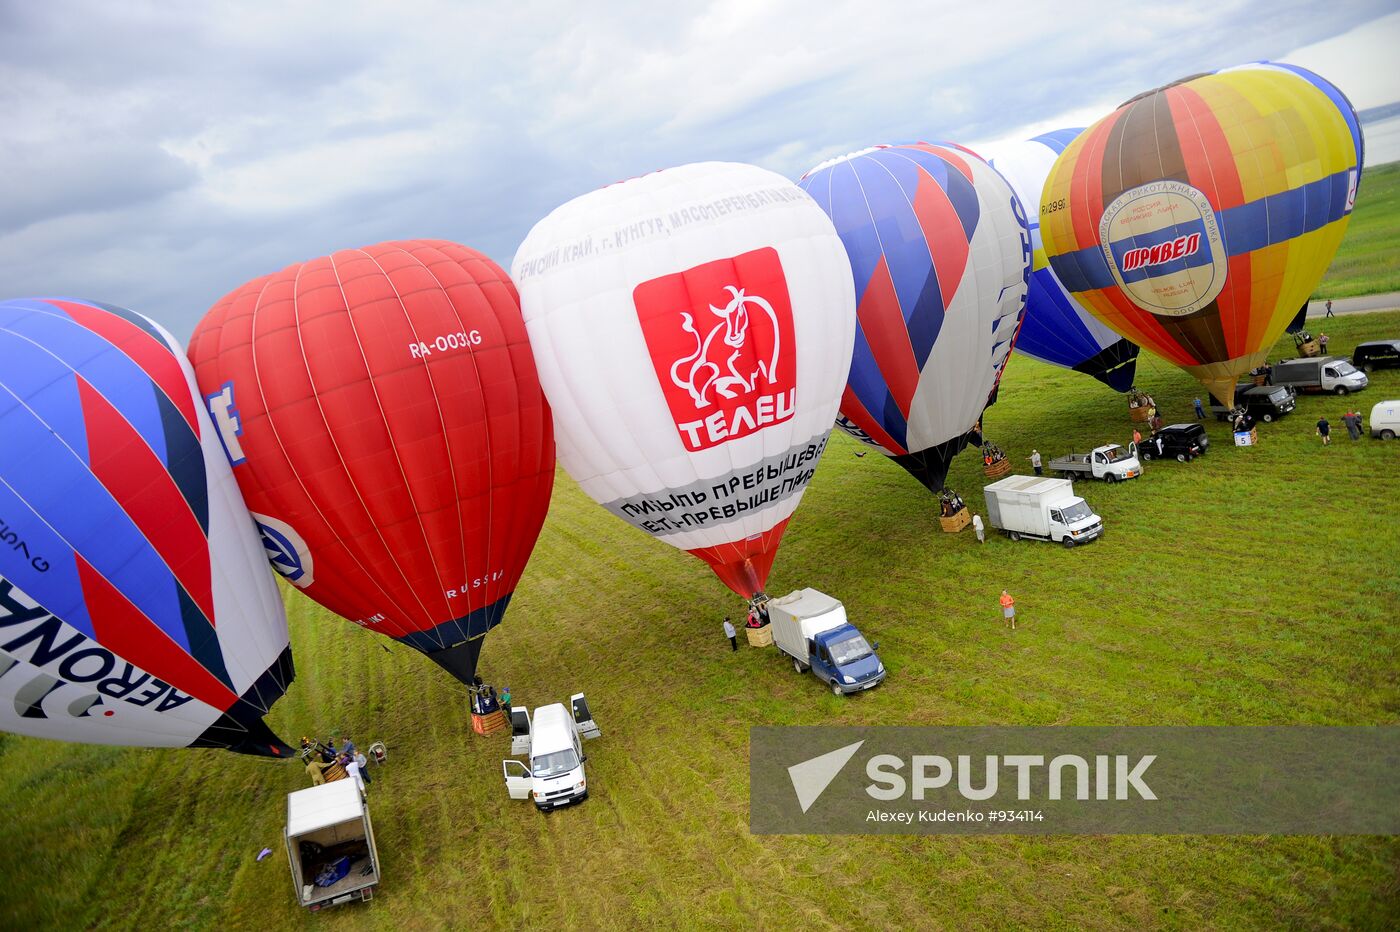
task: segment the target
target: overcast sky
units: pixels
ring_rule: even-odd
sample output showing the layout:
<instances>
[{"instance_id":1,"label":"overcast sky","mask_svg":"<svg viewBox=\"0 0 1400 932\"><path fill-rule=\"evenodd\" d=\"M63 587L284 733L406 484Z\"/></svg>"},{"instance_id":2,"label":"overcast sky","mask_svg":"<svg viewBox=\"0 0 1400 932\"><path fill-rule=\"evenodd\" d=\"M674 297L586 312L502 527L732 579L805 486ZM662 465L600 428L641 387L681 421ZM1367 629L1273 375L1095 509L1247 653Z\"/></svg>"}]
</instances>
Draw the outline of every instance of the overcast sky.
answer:
<instances>
[{"instance_id":1,"label":"overcast sky","mask_svg":"<svg viewBox=\"0 0 1400 932\"><path fill-rule=\"evenodd\" d=\"M251 278L336 249L407 237L443 237L481 249L506 267L529 227L557 204L611 181L686 162L713 159L754 162L793 178L823 158L879 142L931 139L976 144L1092 121L1135 94L1188 74L1269 57L1313 67L1342 88L1360 110L1400 101L1400 16L1393 0L1173 0L1169 2L888 2L884 0L659 2L173 2L0 0L0 296L67 295L124 304L160 321L184 339L215 300Z\"/></svg>"}]
</instances>

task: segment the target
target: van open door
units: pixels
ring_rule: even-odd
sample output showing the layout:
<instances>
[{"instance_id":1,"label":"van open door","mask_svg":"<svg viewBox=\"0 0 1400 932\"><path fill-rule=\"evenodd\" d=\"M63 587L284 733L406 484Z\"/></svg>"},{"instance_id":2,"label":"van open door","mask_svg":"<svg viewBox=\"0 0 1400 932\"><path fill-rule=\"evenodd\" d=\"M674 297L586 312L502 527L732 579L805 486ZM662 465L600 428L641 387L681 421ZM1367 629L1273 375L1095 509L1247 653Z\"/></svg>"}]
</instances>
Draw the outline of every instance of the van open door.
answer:
<instances>
[{"instance_id":1,"label":"van open door","mask_svg":"<svg viewBox=\"0 0 1400 932\"><path fill-rule=\"evenodd\" d=\"M528 708L520 708L512 708L510 720L512 732L511 755L516 756L529 756L531 744L531 722Z\"/></svg>"},{"instance_id":2,"label":"van open door","mask_svg":"<svg viewBox=\"0 0 1400 932\"><path fill-rule=\"evenodd\" d=\"M601 737L601 731L593 720L584 694L580 693L571 696L571 706L578 733L584 740Z\"/></svg>"},{"instance_id":3,"label":"van open door","mask_svg":"<svg viewBox=\"0 0 1400 932\"><path fill-rule=\"evenodd\" d=\"M503 760L503 773L508 793L511 799L528 799L533 786L533 781L528 768L525 764L517 760Z\"/></svg>"}]
</instances>

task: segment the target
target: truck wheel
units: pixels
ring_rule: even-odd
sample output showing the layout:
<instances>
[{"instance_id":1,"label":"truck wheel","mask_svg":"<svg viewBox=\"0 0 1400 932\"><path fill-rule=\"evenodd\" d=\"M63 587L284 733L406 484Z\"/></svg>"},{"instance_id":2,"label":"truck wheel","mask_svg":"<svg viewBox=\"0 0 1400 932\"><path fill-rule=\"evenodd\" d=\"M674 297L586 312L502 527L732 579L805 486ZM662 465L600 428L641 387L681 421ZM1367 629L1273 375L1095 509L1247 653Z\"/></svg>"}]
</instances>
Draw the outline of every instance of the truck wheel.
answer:
<instances>
[{"instance_id":1,"label":"truck wheel","mask_svg":"<svg viewBox=\"0 0 1400 932\"><path fill-rule=\"evenodd\" d=\"M1380 434L1380 439L1385 440L1390 440L1395 439L1396 435L1394 431L1389 429L1383 429Z\"/></svg>"},{"instance_id":2,"label":"truck wheel","mask_svg":"<svg viewBox=\"0 0 1400 932\"><path fill-rule=\"evenodd\" d=\"M1019 541L1021 537L1020 533L1015 531L1009 531L1008 534L1009 538L1013 541Z\"/></svg>"},{"instance_id":3,"label":"truck wheel","mask_svg":"<svg viewBox=\"0 0 1400 932\"><path fill-rule=\"evenodd\" d=\"M829 685L831 685L831 690L834 695L839 696L843 696L844 694L839 684L833 682Z\"/></svg>"},{"instance_id":4,"label":"truck wheel","mask_svg":"<svg viewBox=\"0 0 1400 932\"><path fill-rule=\"evenodd\" d=\"M1140 455L1143 461L1151 461L1152 457L1151 453L1146 451L1142 451Z\"/></svg>"},{"instance_id":5,"label":"truck wheel","mask_svg":"<svg viewBox=\"0 0 1400 932\"><path fill-rule=\"evenodd\" d=\"M1062 546L1068 549L1072 549L1075 545L1074 539L1070 536L1066 536L1061 539Z\"/></svg>"},{"instance_id":6,"label":"truck wheel","mask_svg":"<svg viewBox=\"0 0 1400 932\"><path fill-rule=\"evenodd\" d=\"M1372 363L1368 362L1363 364L1362 368L1364 372L1368 373L1368 374L1374 371L1374 367Z\"/></svg>"},{"instance_id":7,"label":"truck wheel","mask_svg":"<svg viewBox=\"0 0 1400 932\"><path fill-rule=\"evenodd\" d=\"M1334 394L1339 396L1343 396L1348 395L1349 391L1347 387L1343 385L1337 385L1334 390Z\"/></svg>"},{"instance_id":8,"label":"truck wheel","mask_svg":"<svg viewBox=\"0 0 1400 932\"><path fill-rule=\"evenodd\" d=\"M1265 423L1269 423L1273 421L1274 417L1272 413L1266 413L1262 415L1262 419Z\"/></svg>"},{"instance_id":9,"label":"truck wheel","mask_svg":"<svg viewBox=\"0 0 1400 932\"><path fill-rule=\"evenodd\" d=\"M1183 453L1179 453L1176 457L1177 461L1183 463L1187 461L1187 456Z\"/></svg>"},{"instance_id":10,"label":"truck wheel","mask_svg":"<svg viewBox=\"0 0 1400 932\"><path fill-rule=\"evenodd\" d=\"M1111 484L1117 481L1117 476L1113 473L1107 473L1105 476L1105 481Z\"/></svg>"}]
</instances>

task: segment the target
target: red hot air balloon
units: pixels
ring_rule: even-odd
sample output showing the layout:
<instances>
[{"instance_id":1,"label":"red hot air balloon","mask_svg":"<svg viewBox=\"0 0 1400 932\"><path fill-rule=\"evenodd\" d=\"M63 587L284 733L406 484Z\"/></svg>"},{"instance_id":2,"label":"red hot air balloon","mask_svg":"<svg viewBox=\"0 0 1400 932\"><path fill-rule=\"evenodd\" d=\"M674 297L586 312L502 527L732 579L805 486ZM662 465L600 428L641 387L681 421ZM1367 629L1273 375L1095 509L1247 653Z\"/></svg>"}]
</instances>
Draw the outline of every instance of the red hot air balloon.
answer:
<instances>
[{"instance_id":1,"label":"red hot air balloon","mask_svg":"<svg viewBox=\"0 0 1400 932\"><path fill-rule=\"evenodd\" d=\"M554 449L550 412L542 394L514 287L502 269L475 250L445 241L414 240L340 251L249 282L218 301L196 330L189 350L198 381L274 567L312 599L361 626L388 635L425 653L464 682L471 681L485 633L501 621L543 523L553 483Z\"/></svg>"}]
</instances>

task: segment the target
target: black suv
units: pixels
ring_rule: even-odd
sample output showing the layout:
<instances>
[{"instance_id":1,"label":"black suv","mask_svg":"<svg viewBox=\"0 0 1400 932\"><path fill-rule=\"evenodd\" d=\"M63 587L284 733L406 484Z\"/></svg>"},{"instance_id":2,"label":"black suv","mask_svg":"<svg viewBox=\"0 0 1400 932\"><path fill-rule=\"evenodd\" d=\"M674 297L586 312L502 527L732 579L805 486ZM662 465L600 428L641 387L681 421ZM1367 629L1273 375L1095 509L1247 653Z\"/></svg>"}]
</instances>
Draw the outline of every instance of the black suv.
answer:
<instances>
[{"instance_id":1,"label":"black suv","mask_svg":"<svg viewBox=\"0 0 1400 932\"><path fill-rule=\"evenodd\" d=\"M1143 460L1162 459L1174 457L1182 463L1208 452L1209 441L1203 426L1195 423L1182 423L1164 427L1137 445L1138 456Z\"/></svg>"},{"instance_id":2,"label":"black suv","mask_svg":"<svg viewBox=\"0 0 1400 932\"><path fill-rule=\"evenodd\" d=\"M1355 347L1352 358L1352 365L1356 368L1368 373L1376 369L1383 368L1400 367L1400 340L1382 340L1362 343Z\"/></svg>"}]
</instances>

